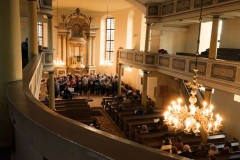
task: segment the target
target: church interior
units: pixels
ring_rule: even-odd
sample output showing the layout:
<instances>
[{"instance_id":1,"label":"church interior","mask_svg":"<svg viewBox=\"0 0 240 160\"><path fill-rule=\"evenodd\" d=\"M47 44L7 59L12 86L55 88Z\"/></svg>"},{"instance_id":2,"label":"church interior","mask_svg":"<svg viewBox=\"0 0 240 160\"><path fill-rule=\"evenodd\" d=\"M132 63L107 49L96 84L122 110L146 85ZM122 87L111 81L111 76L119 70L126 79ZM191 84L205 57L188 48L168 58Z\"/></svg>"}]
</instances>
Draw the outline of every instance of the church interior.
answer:
<instances>
[{"instance_id":1,"label":"church interior","mask_svg":"<svg viewBox=\"0 0 240 160\"><path fill-rule=\"evenodd\" d=\"M199 159L204 160L227 159L240 159L240 127L238 123L240 119L240 48L240 0L88 0L0 0L0 10L4 13L0 15L1 22L0 51L1 78L0 83L0 159L7 160L55 160L100 159L141 159L145 160L166 159Z\"/></svg>"}]
</instances>

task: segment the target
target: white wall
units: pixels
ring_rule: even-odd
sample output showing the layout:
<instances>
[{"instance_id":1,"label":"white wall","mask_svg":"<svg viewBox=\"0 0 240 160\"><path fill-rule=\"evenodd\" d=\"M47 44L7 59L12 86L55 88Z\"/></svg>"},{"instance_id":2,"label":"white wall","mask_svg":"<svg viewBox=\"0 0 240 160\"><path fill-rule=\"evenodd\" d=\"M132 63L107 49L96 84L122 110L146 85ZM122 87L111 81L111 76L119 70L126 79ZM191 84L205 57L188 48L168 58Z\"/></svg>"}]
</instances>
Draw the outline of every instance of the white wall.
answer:
<instances>
[{"instance_id":1,"label":"white wall","mask_svg":"<svg viewBox=\"0 0 240 160\"><path fill-rule=\"evenodd\" d=\"M223 19L222 24L222 31L220 43L220 48L240 48L240 19L238 18L234 18L236 19Z\"/></svg>"},{"instance_id":2,"label":"white wall","mask_svg":"<svg viewBox=\"0 0 240 160\"><path fill-rule=\"evenodd\" d=\"M28 21L27 17L21 17L20 21L21 31L21 42L25 41L26 38L28 38Z\"/></svg>"},{"instance_id":3,"label":"white wall","mask_svg":"<svg viewBox=\"0 0 240 160\"><path fill-rule=\"evenodd\" d=\"M223 118L223 123L222 121L223 128L222 126L223 131L227 133L228 137L234 137L240 139L240 134L239 136L240 130L239 123L238 123L240 120L239 112L240 114L240 103L233 100L234 96L234 94L233 94L219 90L216 90L216 88L212 97L212 103L215 107L214 112L219 113Z\"/></svg>"},{"instance_id":4,"label":"white wall","mask_svg":"<svg viewBox=\"0 0 240 160\"><path fill-rule=\"evenodd\" d=\"M198 24L194 24L189 26L186 41L187 39L185 46L186 44L185 48L185 52L190 53L196 53L197 44L198 28Z\"/></svg>"}]
</instances>

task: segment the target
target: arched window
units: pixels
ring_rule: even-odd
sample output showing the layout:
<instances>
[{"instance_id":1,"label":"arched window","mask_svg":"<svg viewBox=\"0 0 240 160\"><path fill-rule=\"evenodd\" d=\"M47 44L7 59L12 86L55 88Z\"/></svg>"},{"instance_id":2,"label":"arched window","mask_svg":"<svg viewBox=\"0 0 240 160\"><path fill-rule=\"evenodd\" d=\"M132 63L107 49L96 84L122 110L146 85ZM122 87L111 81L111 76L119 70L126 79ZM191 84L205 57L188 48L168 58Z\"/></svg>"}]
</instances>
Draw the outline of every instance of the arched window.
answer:
<instances>
[{"instance_id":1,"label":"arched window","mask_svg":"<svg viewBox=\"0 0 240 160\"><path fill-rule=\"evenodd\" d=\"M115 19L113 18L106 18L106 37L105 52L105 61L113 62L114 58L114 35L115 23Z\"/></svg>"},{"instance_id":2,"label":"arched window","mask_svg":"<svg viewBox=\"0 0 240 160\"><path fill-rule=\"evenodd\" d=\"M127 30L127 36L126 45L126 49L132 49L132 39L135 35L133 33L133 24L134 12L132 11L130 11L128 15Z\"/></svg>"},{"instance_id":3,"label":"arched window","mask_svg":"<svg viewBox=\"0 0 240 160\"><path fill-rule=\"evenodd\" d=\"M38 22L37 24L37 28L38 40L38 44L42 46L43 44L43 23L42 22Z\"/></svg>"}]
</instances>

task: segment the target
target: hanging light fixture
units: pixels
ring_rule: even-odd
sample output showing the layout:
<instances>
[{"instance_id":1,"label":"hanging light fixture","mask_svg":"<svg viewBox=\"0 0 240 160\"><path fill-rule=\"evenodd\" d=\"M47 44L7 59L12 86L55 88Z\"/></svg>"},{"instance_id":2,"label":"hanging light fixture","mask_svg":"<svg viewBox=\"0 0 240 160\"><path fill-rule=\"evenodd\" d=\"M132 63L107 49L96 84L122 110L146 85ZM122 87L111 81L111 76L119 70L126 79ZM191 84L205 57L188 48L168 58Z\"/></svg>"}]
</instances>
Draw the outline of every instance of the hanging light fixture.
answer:
<instances>
[{"instance_id":1,"label":"hanging light fixture","mask_svg":"<svg viewBox=\"0 0 240 160\"><path fill-rule=\"evenodd\" d=\"M65 64L59 57L58 51L59 52L57 49L57 54L57 55L55 60L53 60L54 66L57 67L61 67L65 66ZM57 1L57 25L59 25L58 20L58 0ZM57 41L57 48L58 48L58 39ZM57 40L58 38L58 33L57 35Z\"/></svg>"},{"instance_id":2,"label":"hanging light fixture","mask_svg":"<svg viewBox=\"0 0 240 160\"><path fill-rule=\"evenodd\" d=\"M203 87L203 85L197 82L198 64L197 65L199 52L200 37L202 18L202 16L203 0L201 0L201 5L199 21L199 28L197 44L196 58L195 67L193 70L194 74L193 79L192 81L187 83L186 85L191 89L190 94L191 92L191 95L189 99L189 106L181 104L182 100L178 99L177 101L173 101L171 106L168 106L168 108L166 112L165 110L164 117L164 122L171 128L176 131L181 130L188 134L194 133L196 135L200 135L201 130L207 133L207 134L218 133L221 128L222 117L218 114L217 113L214 117L213 109L215 108L210 103L208 107L206 102L203 103L203 107L197 107L196 105L197 99L196 95L199 88Z\"/></svg>"}]
</instances>

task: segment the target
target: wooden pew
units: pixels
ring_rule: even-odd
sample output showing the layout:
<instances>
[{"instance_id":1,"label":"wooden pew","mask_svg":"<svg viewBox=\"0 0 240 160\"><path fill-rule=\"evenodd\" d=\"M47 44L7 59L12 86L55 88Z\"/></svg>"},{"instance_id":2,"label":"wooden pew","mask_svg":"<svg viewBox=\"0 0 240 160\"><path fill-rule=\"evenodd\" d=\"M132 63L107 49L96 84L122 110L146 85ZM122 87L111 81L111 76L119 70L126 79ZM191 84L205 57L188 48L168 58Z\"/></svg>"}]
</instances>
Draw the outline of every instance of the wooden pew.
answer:
<instances>
[{"instance_id":1,"label":"wooden pew","mask_svg":"<svg viewBox=\"0 0 240 160\"><path fill-rule=\"evenodd\" d=\"M114 108L111 109L115 111L111 111L111 117L116 123L118 120L119 114L122 113L130 113L134 114L135 112L138 108L138 106L133 106L135 105L131 106L124 106L122 109L122 111L117 111L117 108L114 109Z\"/></svg>"},{"instance_id":2,"label":"wooden pew","mask_svg":"<svg viewBox=\"0 0 240 160\"><path fill-rule=\"evenodd\" d=\"M107 103L107 101L112 101L116 99L115 97L103 97L102 102L101 103L103 108L105 109L105 107Z\"/></svg>"},{"instance_id":3,"label":"wooden pew","mask_svg":"<svg viewBox=\"0 0 240 160\"><path fill-rule=\"evenodd\" d=\"M78 108L64 109L56 110L56 112L69 118L74 119L81 119L90 118L92 117L91 110L92 109L84 107L82 108Z\"/></svg>"},{"instance_id":4,"label":"wooden pew","mask_svg":"<svg viewBox=\"0 0 240 160\"><path fill-rule=\"evenodd\" d=\"M226 137L224 133L219 133L221 134L213 134L208 136L207 139L207 144L216 144L214 145L225 143L225 139Z\"/></svg>"},{"instance_id":5,"label":"wooden pew","mask_svg":"<svg viewBox=\"0 0 240 160\"><path fill-rule=\"evenodd\" d=\"M137 133L138 135L141 128L141 126L145 124L146 125L147 125L149 133L150 132L157 132L161 130L162 131L166 131L163 127L160 121L160 123L156 123L155 124L154 119L149 119L151 120L146 119L148 120L144 120L137 122L131 122L127 125L129 125L128 138L131 140L135 140L135 137ZM159 119L161 122L160 118Z\"/></svg>"},{"instance_id":6,"label":"wooden pew","mask_svg":"<svg viewBox=\"0 0 240 160\"><path fill-rule=\"evenodd\" d=\"M63 105L56 105L55 108L56 111L59 111L64 109L64 110L68 109L81 108L90 108L90 105L88 104L67 104Z\"/></svg>"},{"instance_id":7,"label":"wooden pew","mask_svg":"<svg viewBox=\"0 0 240 160\"><path fill-rule=\"evenodd\" d=\"M109 108L108 112L111 117L115 117L112 115L115 113L115 109L117 109L118 108L120 104L114 104L112 105L111 105L107 108ZM123 108L136 108L137 106L141 106L141 104L137 103L121 103L122 106L123 104Z\"/></svg>"},{"instance_id":8,"label":"wooden pew","mask_svg":"<svg viewBox=\"0 0 240 160\"><path fill-rule=\"evenodd\" d=\"M234 140L230 142L231 144L231 146L234 152L237 151L239 151L239 141L238 140Z\"/></svg>"},{"instance_id":9,"label":"wooden pew","mask_svg":"<svg viewBox=\"0 0 240 160\"><path fill-rule=\"evenodd\" d=\"M156 112L156 113L141 115L132 115L124 117L123 116L119 122L119 125L120 129L125 130L126 124L127 126L127 121L144 119L155 118L160 118L161 116L161 114Z\"/></svg>"},{"instance_id":10,"label":"wooden pew","mask_svg":"<svg viewBox=\"0 0 240 160\"><path fill-rule=\"evenodd\" d=\"M146 145L150 147L156 148L160 148L162 144L163 139L166 137L170 138L172 141L173 142L176 136L166 136L166 133L168 132L159 132L158 134L156 133L150 134L152 133L140 134L139 135L139 136L141 140L142 144ZM200 136L186 135L181 137L184 144L188 144L190 146L198 145L202 142L202 138Z\"/></svg>"},{"instance_id":11,"label":"wooden pew","mask_svg":"<svg viewBox=\"0 0 240 160\"><path fill-rule=\"evenodd\" d=\"M55 100L55 104L68 104L81 103L85 103L83 102L87 103L86 99L73 99L71 100ZM41 101L43 104L48 105L49 103L49 101Z\"/></svg>"},{"instance_id":12,"label":"wooden pew","mask_svg":"<svg viewBox=\"0 0 240 160\"><path fill-rule=\"evenodd\" d=\"M133 139L135 135L135 133L139 131L142 125L146 125L148 126L148 130L153 127L150 127L150 125L153 126L154 124L154 119L152 118L144 120L129 122L127 125L127 127L126 134L129 139Z\"/></svg>"}]
</instances>

